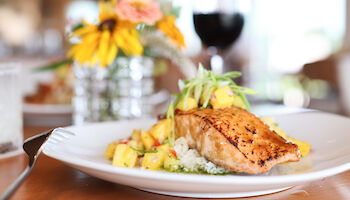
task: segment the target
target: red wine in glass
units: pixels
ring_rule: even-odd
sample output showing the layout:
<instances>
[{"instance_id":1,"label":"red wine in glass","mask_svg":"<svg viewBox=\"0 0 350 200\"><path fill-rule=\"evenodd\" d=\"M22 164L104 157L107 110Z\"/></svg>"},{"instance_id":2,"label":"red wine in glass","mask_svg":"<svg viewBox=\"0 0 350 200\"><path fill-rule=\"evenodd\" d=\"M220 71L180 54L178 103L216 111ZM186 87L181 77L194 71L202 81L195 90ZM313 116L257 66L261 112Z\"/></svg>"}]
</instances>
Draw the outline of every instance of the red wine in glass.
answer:
<instances>
[{"instance_id":1,"label":"red wine in glass","mask_svg":"<svg viewBox=\"0 0 350 200\"><path fill-rule=\"evenodd\" d=\"M244 19L242 14L238 13L227 13L214 12L210 13L194 13L193 17L194 21L195 29L201 40L207 47L213 46L220 49L226 49L235 42L240 35L243 28L244 23Z\"/></svg>"}]
</instances>

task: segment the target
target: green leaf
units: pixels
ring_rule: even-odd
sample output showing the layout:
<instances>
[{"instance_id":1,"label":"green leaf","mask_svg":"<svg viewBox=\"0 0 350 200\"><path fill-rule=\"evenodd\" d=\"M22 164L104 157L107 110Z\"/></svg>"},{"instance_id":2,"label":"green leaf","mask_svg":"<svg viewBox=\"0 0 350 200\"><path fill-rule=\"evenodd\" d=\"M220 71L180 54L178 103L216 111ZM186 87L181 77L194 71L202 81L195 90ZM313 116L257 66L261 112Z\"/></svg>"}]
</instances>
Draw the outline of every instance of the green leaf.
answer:
<instances>
[{"instance_id":1,"label":"green leaf","mask_svg":"<svg viewBox=\"0 0 350 200\"><path fill-rule=\"evenodd\" d=\"M136 151L142 154L149 153L156 153L159 151L157 149L149 150L151 151L141 150L137 149L131 146L129 146L132 150Z\"/></svg>"},{"instance_id":2,"label":"green leaf","mask_svg":"<svg viewBox=\"0 0 350 200\"><path fill-rule=\"evenodd\" d=\"M79 23L77 24L72 28L72 32L73 32L79 29L84 27L85 25L83 23Z\"/></svg>"},{"instance_id":3,"label":"green leaf","mask_svg":"<svg viewBox=\"0 0 350 200\"><path fill-rule=\"evenodd\" d=\"M156 52L149 46L145 46L143 52L143 56L155 58L158 56L159 56L157 52ZM122 56L127 56L124 54L124 53L120 55Z\"/></svg>"},{"instance_id":4,"label":"green leaf","mask_svg":"<svg viewBox=\"0 0 350 200\"><path fill-rule=\"evenodd\" d=\"M68 59L66 59L52 64L38 68L33 71L44 71L55 70L68 64L74 63L72 62L74 61L70 58Z\"/></svg>"}]
</instances>

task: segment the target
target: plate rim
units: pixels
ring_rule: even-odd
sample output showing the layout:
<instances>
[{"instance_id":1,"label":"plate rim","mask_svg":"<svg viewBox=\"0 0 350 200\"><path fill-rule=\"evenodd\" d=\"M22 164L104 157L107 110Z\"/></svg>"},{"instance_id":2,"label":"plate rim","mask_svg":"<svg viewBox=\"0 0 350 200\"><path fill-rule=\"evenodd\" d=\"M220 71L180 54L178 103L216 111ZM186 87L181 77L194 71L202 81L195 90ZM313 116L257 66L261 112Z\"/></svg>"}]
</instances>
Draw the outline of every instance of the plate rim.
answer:
<instances>
[{"instance_id":1,"label":"plate rim","mask_svg":"<svg viewBox=\"0 0 350 200\"><path fill-rule=\"evenodd\" d=\"M132 169L112 166L105 163L98 163L77 157L71 157L54 151L48 148L44 148L43 152L48 156L66 163L69 165L78 166L109 173L118 174L126 176L139 177L151 179L171 181L182 181L199 183L208 182L212 184L225 184L223 185L239 184L250 185L281 184L312 181L341 173L350 169L350 162L345 163L340 165L316 171L290 175L275 175L271 176L267 175L244 175L246 174L238 175L207 175L189 174L158 171L150 171L142 169ZM276 116L295 115L317 113L336 116L341 118L350 119L350 118L335 114L312 110L310 112L292 113L280 115L273 115ZM96 123L89 123L84 126L99 125L112 124L130 122L130 120L120 120L120 121ZM67 126L68 129L76 128L82 126ZM156 120L153 118L147 118L147 120ZM142 120L146 120L144 119L137 119L132 121Z\"/></svg>"},{"instance_id":2,"label":"plate rim","mask_svg":"<svg viewBox=\"0 0 350 200\"><path fill-rule=\"evenodd\" d=\"M346 171L350 169L350 162L334 167L314 172L309 172L300 174L271 176L266 175L205 175L191 174L177 173L158 171L149 171L141 169L136 169L117 167L110 165L99 163L94 163L94 162L79 158L70 158L56 153L47 149L44 149L44 154L52 158L59 160L68 164L75 165L91 169L110 173L123 175L137 177L147 178L160 180L175 181L181 180L187 182L194 182L198 183L209 182L213 184L222 184L226 185L237 184L251 185L252 184L256 185L273 184L280 184L298 182L303 182L315 180L320 179L334 175Z\"/></svg>"}]
</instances>

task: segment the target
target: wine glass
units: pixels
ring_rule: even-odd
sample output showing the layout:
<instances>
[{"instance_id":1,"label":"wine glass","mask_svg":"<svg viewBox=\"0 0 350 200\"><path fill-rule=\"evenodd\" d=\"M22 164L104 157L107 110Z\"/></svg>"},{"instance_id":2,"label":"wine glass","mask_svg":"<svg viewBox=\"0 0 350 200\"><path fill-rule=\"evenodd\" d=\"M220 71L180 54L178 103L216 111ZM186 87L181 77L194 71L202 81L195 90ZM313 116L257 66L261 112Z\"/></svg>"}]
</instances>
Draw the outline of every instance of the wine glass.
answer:
<instances>
[{"instance_id":1,"label":"wine glass","mask_svg":"<svg viewBox=\"0 0 350 200\"><path fill-rule=\"evenodd\" d=\"M218 73L222 73L224 70L224 61L221 55L223 52L233 45L240 35L242 31L244 23L244 19L243 14L239 11L238 2L234 0L194 0L193 18L194 22L195 30L200 38L205 48L207 53L210 57L210 68Z\"/></svg>"}]
</instances>

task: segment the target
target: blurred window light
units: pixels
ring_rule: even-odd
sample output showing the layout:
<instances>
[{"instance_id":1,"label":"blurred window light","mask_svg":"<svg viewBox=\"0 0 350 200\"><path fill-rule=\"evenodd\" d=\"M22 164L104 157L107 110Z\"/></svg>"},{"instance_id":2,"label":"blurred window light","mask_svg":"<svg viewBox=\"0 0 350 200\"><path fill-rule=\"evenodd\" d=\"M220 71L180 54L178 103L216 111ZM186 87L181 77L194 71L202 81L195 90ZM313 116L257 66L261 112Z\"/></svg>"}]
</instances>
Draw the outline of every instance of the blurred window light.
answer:
<instances>
[{"instance_id":1,"label":"blurred window light","mask_svg":"<svg viewBox=\"0 0 350 200\"><path fill-rule=\"evenodd\" d=\"M18 13L15 9L9 7L3 6L5 7L0 7L0 38L4 40L7 45L14 46L19 46L29 39L34 32L35 23L31 18L26 15L22 13Z\"/></svg>"},{"instance_id":2,"label":"blurred window light","mask_svg":"<svg viewBox=\"0 0 350 200\"><path fill-rule=\"evenodd\" d=\"M249 76L250 86L259 91L261 95L257 99L281 100L290 105L308 105L308 98L319 98L329 94L327 87L323 83L317 82L318 89L315 89L315 85L308 86L314 91L304 91L303 96L301 90L299 93L295 90L288 91L280 89L283 84L282 76L286 74L294 74L300 72L302 68L305 64L324 59L340 50L342 47L346 24L346 0L292 0L250 0L251 4L251 12L247 13L247 30L250 46ZM294 94L296 98L291 98ZM302 103L304 97L304 103Z\"/></svg>"},{"instance_id":3,"label":"blurred window light","mask_svg":"<svg viewBox=\"0 0 350 200\"><path fill-rule=\"evenodd\" d=\"M287 0L269 0L259 1L253 1L254 11L251 16L252 28L255 35L259 35L253 44L265 46L260 50L265 52L265 60L263 60L266 69L274 72L283 73L294 73L300 71L303 65L307 63L316 61L325 58L340 49L345 29L345 0Z\"/></svg>"},{"instance_id":4,"label":"blurred window light","mask_svg":"<svg viewBox=\"0 0 350 200\"><path fill-rule=\"evenodd\" d=\"M310 99L309 95L306 93L305 93L303 89L299 88L292 88L288 90L287 90L284 95L283 101L286 106L293 107L297 107L299 108L306 107L309 105Z\"/></svg>"}]
</instances>

